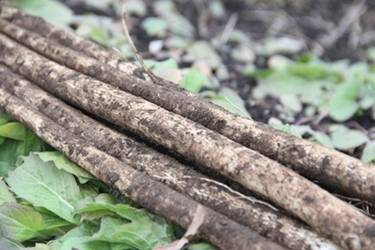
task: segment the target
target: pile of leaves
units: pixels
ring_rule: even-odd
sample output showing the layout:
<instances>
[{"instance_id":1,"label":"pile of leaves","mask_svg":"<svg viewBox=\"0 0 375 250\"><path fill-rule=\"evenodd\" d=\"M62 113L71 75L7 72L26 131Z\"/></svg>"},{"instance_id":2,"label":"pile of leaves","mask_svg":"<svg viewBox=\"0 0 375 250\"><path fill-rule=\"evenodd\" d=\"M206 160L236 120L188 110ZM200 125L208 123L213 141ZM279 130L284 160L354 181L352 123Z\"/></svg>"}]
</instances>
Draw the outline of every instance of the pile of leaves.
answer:
<instances>
[{"instance_id":1,"label":"pile of leaves","mask_svg":"<svg viewBox=\"0 0 375 250\"><path fill-rule=\"evenodd\" d=\"M23 249L27 245L31 249L72 249L73 245L77 249L151 249L157 246L164 245L174 240L176 236L175 232L183 233L180 229L175 230L175 226L164 219L139 208L131 201L105 186L89 173L73 163L58 152L54 151L20 123L11 120L3 113L0 120L1 124L0 130L1 142L0 160L1 170L0 187L1 191L0 206L0 218L1 224L0 249ZM48 245L42 244L49 241Z\"/></svg>"}]
</instances>

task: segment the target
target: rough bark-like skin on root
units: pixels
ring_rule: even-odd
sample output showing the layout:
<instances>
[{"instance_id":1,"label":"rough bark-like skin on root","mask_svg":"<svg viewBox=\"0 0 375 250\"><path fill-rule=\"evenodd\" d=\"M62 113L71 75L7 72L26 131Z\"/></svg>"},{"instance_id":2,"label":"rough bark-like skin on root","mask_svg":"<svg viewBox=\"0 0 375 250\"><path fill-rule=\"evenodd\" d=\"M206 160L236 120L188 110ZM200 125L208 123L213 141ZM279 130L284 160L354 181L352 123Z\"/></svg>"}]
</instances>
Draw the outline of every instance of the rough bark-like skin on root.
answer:
<instances>
[{"instance_id":1,"label":"rough bark-like skin on root","mask_svg":"<svg viewBox=\"0 0 375 250\"><path fill-rule=\"evenodd\" d=\"M352 246L357 246L363 249L374 247L373 236L369 237L363 232L372 232L375 222L325 191L308 181L289 169L271 160L256 152L246 148L191 121L163 109L138 97L131 95L116 88L75 72L37 55L5 37L0 34L0 51L5 55L1 59L7 65L57 96L92 113L121 126L127 127L135 132L148 138L201 164L216 170L256 192L265 196L283 208L294 213L318 232L325 235L337 244L346 249L357 249ZM307 204L305 197L309 197Z\"/></svg>"},{"instance_id":2,"label":"rough bark-like skin on root","mask_svg":"<svg viewBox=\"0 0 375 250\"><path fill-rule=\"evenodd\" d=\"M137 171L120 161L102 152L85 141L78 139L62 128L47 118L45 118L38 112L25 106L19 99L11 96L0 87L0 106L7 112L27 126L45 141L65 154L69 158L108 184L117 188L125 195L131 198L142 206L175 222L186 228L191 222L198 204L182 195L151 179L145 175ZM199 229L202 236L209 241L223 249L285 249L280 246L266 240L255 233L206 207L204 221Z\"/></svg>"},{"instance_id":3,"label":"rough bark-like skin on root","mask_svg":"<svg viewBox=\"0 0 375 250\"><path fill-rule=\"evenodd\" d=\"M264 236L288 248L297 250L306 249L339 249L330 242L319 237L300 224L292 220L284 215L256 202L249 201L229 191L226 186L207 181L206 177L195 172L171 158L160 154L104 126L74 109L45 92L0 64L0 85L10 93L20 98L46 115L51 119L83 139L89 140L98 148L134 167L140 171L146 173L154 179L164 182L176 190L190 196L199 202L254 230ZM114 176L106 176L112 180L119 177Z\"/></svg>"},{"instance_id":4,"label":"rough bark-like skin on root","mask_svg":"<svg viewBox=\"0 0 375 250\"><path fill-rule=\"evenodd\" d=\"M319 184L332 191L346 195L363 199L373 204L375 197L375 167L333 150L328 149L321 146L292 136L273 129L266 125L231 114L170 82L162 80L155 83L163 87L159 89L155 85L155 91L150 88L137 88L133 94L140 96L156 104L199 123L267 156L291 167L311 180L319 180ZM55 27L38 18L30 16L10 7L2 7L0 17L4 18L56 42L108 64L136 77L149 80L147 74L139 74L139 69L135 65L124 60L95 44L66 31ZM119 88L129 90L125 83ZM164 94L160 96L154 93L164 93L168 89L168 95Z\"/></svg>"},{"instance_id":5,"label":"rough bark-like skin on root","mask_svg":"<svg viewBox=\"0 0 375 250\"><path fill-rule=\"evenodd\" d=\"M139 73L139 67L135 65L135 64L117 56L114 51L111 52L107 50L95 43L78 36L61 28L52 25L46 22L41 18L26 14L15 8L5 6L1 6L0 18L10 21L15 24L19 25L29 30L31 30L35 33L45 37L52 41L59 43L67 47L83 53L93 58L98 58L103 62L117 68L121 68L121 70L130 74L134 74L144 79L149 79L146 73Z\"/></svg>"}]
</instances>

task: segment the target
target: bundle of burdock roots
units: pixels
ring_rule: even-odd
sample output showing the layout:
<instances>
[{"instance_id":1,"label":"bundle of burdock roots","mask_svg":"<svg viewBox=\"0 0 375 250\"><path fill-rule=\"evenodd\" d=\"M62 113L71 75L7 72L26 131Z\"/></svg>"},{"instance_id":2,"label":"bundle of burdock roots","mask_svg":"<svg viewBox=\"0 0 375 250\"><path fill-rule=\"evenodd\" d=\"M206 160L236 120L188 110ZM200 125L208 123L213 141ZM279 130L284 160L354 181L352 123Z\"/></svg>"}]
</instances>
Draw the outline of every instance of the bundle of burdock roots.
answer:
<instances>
[{"instance_id":1,"label":"bundle of burdock roots","mask_svg":"<svg viewBox=\"0 0 375 250\"><path fill-rule=\"evenodd\" d=\"M339 199L333 193L361 200L375 206L375 167L341 153L276 130L264 124L232 114L173 83L158 78L152 79L145 70L94 43L48 23L41 19L24 13L0 0L0 108L24 124L46 142L104 182L112 186L148 210L162 216L187 229L198 211L201 218L196 236L224 249L375 249L375 221L371 218L346 202Z\"/></svg>"}]
</instances>

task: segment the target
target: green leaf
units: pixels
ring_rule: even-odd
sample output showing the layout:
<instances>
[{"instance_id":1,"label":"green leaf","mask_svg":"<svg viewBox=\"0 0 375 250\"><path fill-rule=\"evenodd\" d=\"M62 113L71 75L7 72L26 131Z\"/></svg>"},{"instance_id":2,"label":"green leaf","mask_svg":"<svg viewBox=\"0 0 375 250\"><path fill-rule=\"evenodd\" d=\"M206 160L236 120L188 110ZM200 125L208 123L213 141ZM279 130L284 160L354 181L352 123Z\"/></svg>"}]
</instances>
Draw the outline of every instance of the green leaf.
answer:
<instances>
[{"instance_id":1,"label":"green leaf","mask_svg":"<svg viewBox=\"0 0 375 250\"><path fill-rule=\"evenodd\" d=\"M51 0L40 0L36 1L24 0L11 0L18 7L29 14L38 16L42 17L47 21L57 26L69 29L68 23L72 20L73 14L72 10L71 10L63 4L57 1Z\"/></svg>"},{"instance_id":2,"label":"green leaf","mask_svg":"<svg viewBox=\"0 0 375 250\"><path fill-rule=\"evenodd\" d=\"M212 250L216 249L216 247L208 243L202 242L198 243L192 243L187 245L186 248L190 250Z\"/></svg>"},{"instance_id":3,"label":"green leaf","mask_svg":"<svg viewBox=\"0 0 375 250\"><path fill-rule=\"evenodd\" d=\"M7 138L23 141L25 138L27 132L25 131L27 130L25 126L22 124L18 122L10 122L1 126L0 127L0 136Z\"/></svg>"},{"instance_id":4,"label":"green leaf","mask_svg":"<svg viewBox=\"0 0 375 250\"><path fill-rule=\"evenodd\" d=\"M213 69L215 69L219 67L222 63L222 62L221 58L214 49L213 46L206 41L196 41L191 44L187 49L187 57L191 57L195 60L202 60L206 62Z\"/></svg>"},{"instance_id":5,"label":"green leaf","mask_svg":"<svg viewBox=\"0 0 375 250\"><path fill-rule=\"evenodd\" d=\"M95 202L90 203L82 204L82 207L77 207L77 211L85 215L90 214L91 217L95 217L97 218L101 217L105 215L116 215L131 221L139 220L140 219L149 217L149 213L142 209L137 209L128 205L122 204L118 204L114 197L108 194L100 194L95 198Z\"/></svg>"},{"instance_id":6,"label":"green leaf","mask_svg":"<svg viewBox=\"0 0 375 250\"><path fill-rule=\"evenodd\" d=\"M147 15L147 8L146 3L141 0L127 0L125 1L126 7L126 14L135 14L141 17ZM101 2L103 0L97 0ZM106 7L108 8L108 4Z\"/></svg>"},{"instance_id":7,"label":"green leaf","mask_svg":"<svg viewBox=\"0 0 375 250\"><path fill-rule=\"evenodd\" d=\"M95 247L91 246L91 248L87 248L87 243L89 243L91 239L91 236L99 230L99 225L95 223L84 221L82 224L75 228L74 228L61 237L53 241L50 245L52 250L70 250L74 248L74 247L81 250L92 249L105 249L112 250L108 248L108 243L105 242L104 246L98 242L93 242L98 245Z\"/></svg>"},{"instance_id":8,"label":"green leaf","mask_svg":"<svg viewBox=\"0 0 375 250\"><path fill-rule=\"evenodd\" d=\"M50 146L45 143L33 133L29 130L25 128L22 124L15 122L10 122L10 123L3 125L2 135L9 138L0 137L2 138L2 142L0 145L0 176L8 177L8 171L15 169L16 164L19 156L26 155L31 151L40 151L44 150ZM8 139L10 138L16 138L14 139Z\"/></svg>"},{"instance_id":9,"label":"green leaf","mask_svg":"<svg viewBox=\"0 0 375 250\"><path fill-rule=\"evenodd\" d=\"M282 127L281 131L282 131L291 135L293 135L297 137L301 138L301 136L298 132L293 125L286 124Z\"/></svg>"},{"instance_id":10,"label":"green leaf","mask_svg":"<svg viewBox=\"0 0 375 250\"><path fill-rule=\"evenodd\" d=\"M328 65L326 63L319 65L311 65L303 63L298 63L288 67L288 72L292 75L307 79L308 80L325 80L330 81L337 82L341 79L341 75L339 71L329 69Z\"/></svg>"},{"instance_id":11,"label":"green leaf","mask_svg":"<svg viewBox=\"0 0 375 250\"><path fill-rule=\"evenodd\" d=\"M13 193L10 192L8 187L0 177L0 204L2 204L4 202L16 202L16 200L13 194Z\"/></svg>"},{"instance_id":12,"label":"green leaf","mask_svg":"<svg viewBox=\"0 0 375 250\"><path fill-rule=\"evenodd\" d=\"M167 229L168 225L163 219L153 220L153 221L148 218L143 218L139 220L127 223L119 219L108 217L103 217L101 221L101 228L97 234L93 235L93 239L115 243L124 243L136 249L151 249L157 246L164 245L170 243L172 240L171 236L167 234Z\"/></svg>"},{"instance_id":13,"label":"green leaf","mask_svg":"<svg viewBox=\"0 0 375 250\"><path fill-rule=\"evenodd\" d=\"M24 250L24 246L22 245L18 242L10 240L3 236L3 233L0 233L0 249L3 250L16 250L21 249L19 250ZM1 229L1 225L0 227Z\"/></svg>"},{"instance_id":14,"label":"green leaf","mask_svg":"<svg viewBox=\"0 0 375 250\"><path fill-rule=\"evenodd\" d=\"M59 232L59 234L63 234L63 232L58 228L60 228L73 225L71 223L63 219L62 219L56 215L45 209L40 207L36 207L38 208L34 208L38 211L42 217L45 224L45 226L47 230L53 229L57 229L59 230L55 232Z\"/></svg>"},{"instance_id":15,"label":"green leaf","mask_svg":"<svg viewBox=\"0 0 375 250\"><path fill-rule=\"evenodd\" d=\"M40 232L45 229L45 226L41 215L37 212L27 207L21 205L17 203L2 203L0 206L0 224L1 234L7 238L15 241L22 242L26 240L35 239L39 240L48 238L50 235L42 233Z\"/></svg>"},{"instance_id":16,"label":"green leaf","mask_svg":"<svg viewBox=\"0 0 375 250\"><path fill-rule=\"evenodd\" d=\"M362 161L367 162L375 162L375 141L369 141L365 146L362 153L361 158Z\"/></svg>"},{"instance_id":17,"label":"green leaf","mask_svg":"<svg viewBox=\"0 0 375 250\"><path fill-rule=\"evenodd\" d=\"M88 180L96 178L94 176L79 166L72 162L66 157L59 152L58 151L54 151L52 152L37 152L34 154L38 155L41 160L46 163L50 161L52 161L58 169L61 169L67 171L67 172L72 174L79 178L81 184L86 183Z\"/></svg>"},{"instance_id":18,"label":"green leaf","mask_svg":"<svg viewBox=\"0 0 375 250\"><path fill-rule=\"evenodd\" d=\"M319 132L314 132L313 135L314 139L320 144L328 148L334 149L334 146L330 137L326 134L318 131Z\"/></svg>"},{"instance_id":19,"label":"green leaf","mask_svg":"<svg viewBox=\"0 0 375 250\"><path fill-rule=\"evenodd\" d=\"M330 117L336 121L341 122L347 120L353 116L359 108L359 104L356 100L360 89L360 84L354 81L346 81L346 82L337 87L334 95L329 104L329 113Z\"/></svg>"},{"instance_id":20,"label":"green leaf","mask_svg":"<svg viewBox=\"0 0 375 250\"><path fill-rule=\"evenodd\" d=\"M218 105L233 113L237 114L244 117L249 118L251 117L249 113L247 111L245 105L245 103L240 96L238 96L237 92L229 88L225 87L221 89L217 95L212 97L211 101L217 105Z\"/></svg>"},{"instance_id":21,"label":"green leaf","mask_svg":"<svg viewBox=\"0 0 375 250\"><path fill-rule=\"evenodd\" d=\"M34 247L23 248L26 250L51 250L51 249L48 245L44 244L36 243Z\"/></svg>"},{"instance_id":22,"label":"green leaf","mask_svg":"<svg viewBox=\"0 0 375 250\"><path fill-rule=\"evenodd\" d=\"M181 82L180 81L180 86L194 93L198 93L203 86L207 87L211 87L211 85L209 79L196 69L192 68L185 70L183 74L183 78Z\"/></svg>"},{"instance_id":23,"label":"green leaf","mask_svg":"<svg viewBox=\"0 0 375 250\"><path fill-rule=\"evenodd\" d=\"M146 32L149 37L160 37L165 36L168 25L167 21L161 18L155 17L148 17L142 21L141 26Z\"/></svg>"},{"instance_id":24,"label":"green leaf","mask_svg":"<svg viewBox=\"0 0 375 250\"><path fill-rule=\"evenodd\" d=\"M28 157L23 157L24 163L15 170L9 173L9 177L7 178L7 182L13 192L18 196L30 202L35 206L43 207L52 212L58 215L62 218L74 224L78 223L78 220L74 216L74 204L82 198L79 188L73 176L65 171L58 170L52 162L43 162L37 155L30 153Z\"/></svg>"},{"instance_id":25,"label":"green leaf","mask_svg":"<svg viewBox=\"0 0 375 250\"><path fill-rule=\"evenodd\" d=\"M353 149L369 141L369 140L365 134L358 130L352 130L342 125L338 125L334 126L331 126L330 130L332 131L331 135L333 146L338 149L344 150L348 150Z\"/></svg>"}]
</instances>

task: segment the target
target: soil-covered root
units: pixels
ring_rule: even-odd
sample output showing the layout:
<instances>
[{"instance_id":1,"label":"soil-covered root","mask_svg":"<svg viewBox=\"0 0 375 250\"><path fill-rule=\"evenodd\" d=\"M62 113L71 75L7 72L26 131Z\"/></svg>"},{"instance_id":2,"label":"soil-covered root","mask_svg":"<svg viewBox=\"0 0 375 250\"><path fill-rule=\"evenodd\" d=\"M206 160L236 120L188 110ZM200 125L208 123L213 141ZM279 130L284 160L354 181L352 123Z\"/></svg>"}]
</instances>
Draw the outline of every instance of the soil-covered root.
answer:
<instances>
[{"instance_id":1,"label":"soil-covered root","mask_svg":"<svg viewBox=\"0 0 375 250\"><path fill-rule=\"evenodd\" d=\"M99 150L84 140L78 138L37 111L24 104L20 99L9 94L2 88L0 88L0 107L27 126L41 138L48 143L63 153L69 158L106 183L119 189L122 193L147 209L161 215L170 220L186 228L189 226L193 219L196 210L199 204L175 191L158 182L151 179L146 175L132 168L127 164L118 160ZM199 229L200 236L222 249L285 249L280 246L272 242L265 239L249 229L210 209L205 206L204 219Z\"/></svg>"},{"instance_id":2,"label":"soil-covered root","mask_svg":"<svg viewBox=\"0 0 375 250\"><path fill-rule=\"evenodd\" d=\"M265 203L254 198L245 196L232 190L227 186L212 180L171 158L147 147L122 134L112 130L87 116L47 93L17 74L12 73L10 69L0 64L0 85L8 92L16 96L49 118L77 136L90 141L96 147L102 151L107 153L134 167L138 170L147 174L153 179L164 183L181 193L192 198L201 203L243 225L248 227L267 238L290 249L300 250L305 249L339 249L334 244L311 231L302 224L288 217Z\"/></svg>"},{"instance_id":3,"label":"soil-covered root","mask_svg":"<svg viewBox=\"0 0 375 250\"><path fill-rule=\"evenodd\" d=\"M227 137L282 163L286 166L290 166L296 171L310 180L319 181L319 185L337 193L365 200L374 206L375 194L375 166L338 152L276 130L264 124L232 114L185 90L172 83L161 79L155 84L150 81L144 81L143 79L149 80L144 72L131 63L93 43L48 23L39 18L28 15L14 8L2 6L0 17L29 30L54 42L110 65L119 69L105 70L106 67L98 63L95 68L92 60L81 56L79 60L65 61L67 65L103 81L115 85L124 90L141 97L160 106L197 122ZM25 43L30 42L30 38L20 35L21 31L16 27L1 25L3 31ZM64 55L69 57L69 53L64 50L53 50L45 46L38 49L41 53L57 60Z\"/></svg>"}]
</instances>

